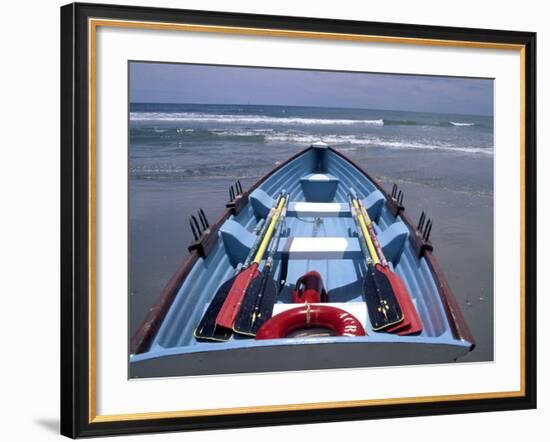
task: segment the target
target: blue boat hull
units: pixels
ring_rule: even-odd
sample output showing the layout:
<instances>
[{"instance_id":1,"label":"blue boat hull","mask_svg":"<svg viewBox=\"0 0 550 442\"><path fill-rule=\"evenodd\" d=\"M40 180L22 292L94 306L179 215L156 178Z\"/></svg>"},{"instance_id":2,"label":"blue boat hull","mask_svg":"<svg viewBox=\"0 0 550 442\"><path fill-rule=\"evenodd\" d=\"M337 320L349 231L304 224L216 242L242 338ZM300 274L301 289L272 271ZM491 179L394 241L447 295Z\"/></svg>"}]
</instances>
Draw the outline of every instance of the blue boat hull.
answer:
<instances>
[{"instance_id":1,"label":"blue boat hull","mask_svg":"<svg viewBox=\"0 0 550 442\"><path fill-rule=\"evenodd\" d=\"M423 240L395 199L389 195L364 171L336 150L319 145L301 152L273 170L235 201L231 202L221 218L195 246L152 308L143 325L133 339L133 353L130 358L131 377L190 375L379 366L451 362L471 351L475 344L443 274L431 251L431 245ZM260 218L265 217L276 195L283 189L289 193L291 202L287 213L285 234L280 243L281 255L285 249L289 259L286 282L278 298L276 311L292 301L293 283L302 275L311 270L319 271L329 295L329 302L349 308L362 318L367 336L345 337L288 338L260 341L248 338L235 337L225 342L201 342L194 338L193 332L219 286L234 274L236 266L243 261L255 236L253 232ZM356 227L349 209L348 196L351 187L360 195L371 216L383 250L392 268L404 281L422 321L423 331L417 336L405 336L373 331L364 307L362 280L365 263L358 243ZM274 274L279 275L281 263L277 253Z\"/></svg>"}]
</instances>

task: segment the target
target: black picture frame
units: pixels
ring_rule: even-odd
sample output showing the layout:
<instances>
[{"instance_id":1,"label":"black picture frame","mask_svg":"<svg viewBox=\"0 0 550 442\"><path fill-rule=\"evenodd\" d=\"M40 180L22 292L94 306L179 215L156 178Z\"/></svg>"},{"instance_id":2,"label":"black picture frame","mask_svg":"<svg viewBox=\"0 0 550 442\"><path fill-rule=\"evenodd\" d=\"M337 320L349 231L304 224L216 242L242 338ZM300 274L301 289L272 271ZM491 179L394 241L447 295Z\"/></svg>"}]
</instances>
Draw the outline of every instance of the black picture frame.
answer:
<instances>
[{"instance_id":1,"label":"black picture frame","mask_svg":"<svg viewBox=\"0 0 550 442\"><path fill-rule=\"evenodd\" d=\"M536 124L536 33L525 32L322 19L156 8L74 3L61 7L61 434L73 438L77 437L275 425L479 412L536 408ZM292 410L208 416L147 418L143 419L95 420L90 392L90 356L89 265L90 247L88 233L90 220L89 207L90 192L88 175L90 162L87 148L89 137L88 65L89 61L88 20L93 18L169 23L178 23L263 29L274 29L323 33L336 33L452 41L522 45L524 53L524 268L525 318L523 354L524 361L524 394L513 397L483 397L479 399L330 408L315 410Z\"/></svg>"}]
</instances>

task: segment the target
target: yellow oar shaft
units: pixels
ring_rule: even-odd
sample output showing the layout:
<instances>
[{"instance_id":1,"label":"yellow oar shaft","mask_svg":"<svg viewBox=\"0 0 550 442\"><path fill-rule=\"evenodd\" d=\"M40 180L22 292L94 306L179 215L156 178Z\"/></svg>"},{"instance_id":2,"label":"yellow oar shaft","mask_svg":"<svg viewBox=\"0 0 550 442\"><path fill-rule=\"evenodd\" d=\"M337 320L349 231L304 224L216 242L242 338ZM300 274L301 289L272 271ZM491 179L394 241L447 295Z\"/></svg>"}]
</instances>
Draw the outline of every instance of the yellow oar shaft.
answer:
<instances>
[{"instance_id":1,"label":"yellow oar shaft","mask_svg":"<svg viewBox=\"0 0 550 442\"><path fill-rule=\"evenodd\" d=\"M362 203L358 202L362 214L365 220L367 228L370 234L370 238L376 250L377 256L379 261L383 267L387 267L387 262L377 238L370 218L366 209Z\"/></svg>"},{"instance_id":2,"label":"yellow oar shaft","mask_svg":"<svg viewBox=\"0 0 550 442\"><path fill-rule=\"evenodd\" d=\"M275 212L272 217L269 226L254 258L253 262L259 264L261 261L266 250L272 234L274 230L278 220L281 214L282 209L285 203L285 197L282 197L278 205L275 210Z\"/></svg>"},{"instance_id":3,"label":"yellow oar shaft","mask_svg":"<svg viewBox=\"0 0 550 442\"><path fill-rule=\"evenodd\" d=\"M360 227L368 247L370 255L374 265L378 264L380 262L377 255L376 250L368 231L367 225L364 218L363 214L356 199L353 199L353 204L355 208L357 213L357 217L359 221Z\"/></svg>"}]
</instances>

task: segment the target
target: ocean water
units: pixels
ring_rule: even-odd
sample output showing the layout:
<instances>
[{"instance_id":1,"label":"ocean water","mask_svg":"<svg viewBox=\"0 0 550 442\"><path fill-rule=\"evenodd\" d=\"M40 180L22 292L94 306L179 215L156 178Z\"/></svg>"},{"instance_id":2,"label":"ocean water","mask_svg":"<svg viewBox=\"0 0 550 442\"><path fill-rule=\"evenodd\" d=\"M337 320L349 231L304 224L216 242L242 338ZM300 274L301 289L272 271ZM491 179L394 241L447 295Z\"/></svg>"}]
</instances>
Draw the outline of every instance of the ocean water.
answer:
<instances>
[{"instance_id":1,"label":"ocean water","mask_svg":"<svg viewBox=\"0 0 550 442\"><path fill-rule=\"evenodd\" d=\"M202 207L212 223L220 216L229 197L227 188L238 179L247 187L277 164L315 141L322 140L344 153L357 162L389 189L394 182L404 191L406 211L415 221L424 209L433 220L432 241L438 258L477 341L477 348L464 361L487 361L493 358L493 117L481 116L356 109L237 105L155 104L132 103L130 107L129 197L130 201L130 334L138 327L151 304L187 253L187 246L192 240L187 218Z\"/></svg>"}]
</instances>

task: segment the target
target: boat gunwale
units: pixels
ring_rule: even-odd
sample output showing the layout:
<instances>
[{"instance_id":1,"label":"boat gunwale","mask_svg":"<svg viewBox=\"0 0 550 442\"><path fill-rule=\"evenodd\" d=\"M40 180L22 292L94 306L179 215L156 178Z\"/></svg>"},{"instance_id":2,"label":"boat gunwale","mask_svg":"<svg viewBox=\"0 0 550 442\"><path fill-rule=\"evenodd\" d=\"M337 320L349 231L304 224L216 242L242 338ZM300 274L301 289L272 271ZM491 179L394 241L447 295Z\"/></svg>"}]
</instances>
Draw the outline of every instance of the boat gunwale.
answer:
<instances>
[{"instance_id":1,"label":"boat gunwale","mask_svg":"<svg viewBox=\"0 0 550 442\"><path fill-rule=\"evenodd\" d=\"M130 343L130 350L132 354L140 354L148 351L158 331L179 290L199 258L197 251L193 249L185 258L159 294L147 313L143 321L131 338ZM454 338L460 340L469 342L471 352L476 344L446 277L438 261L430 250L425 250L423 256L434 279ZM385 198L385 205L389 209L392 201L391 197L377 180L372 177L368 172L348 157L332 147L328 146L328 150L345 160L371 181L376 188L381 191ZM310 146L293 155L269 171L259 179L242 194L247 197L266 180L278 171L297 158L315 147ZM212 225L209 235L216 235L221 226L233 213L232 209L226 207L218 220ZM407 214L402 211L398 214L411 233L411 242L416 236L416 230Z\"/></svg>"}]
</instances>

